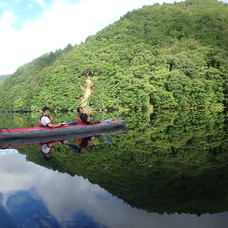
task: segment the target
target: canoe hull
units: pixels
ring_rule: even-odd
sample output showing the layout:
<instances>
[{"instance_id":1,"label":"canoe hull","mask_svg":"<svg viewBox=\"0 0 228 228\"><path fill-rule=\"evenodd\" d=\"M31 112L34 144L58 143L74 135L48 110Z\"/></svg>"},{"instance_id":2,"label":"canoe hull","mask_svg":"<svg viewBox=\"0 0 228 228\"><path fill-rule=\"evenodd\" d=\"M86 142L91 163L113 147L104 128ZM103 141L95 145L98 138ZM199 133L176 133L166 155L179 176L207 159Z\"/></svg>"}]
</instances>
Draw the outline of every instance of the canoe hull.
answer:
<instances>
[{"instance_id":1,"label":"canoe hull","mask_svg":"<svg viewBox=\"0 0 228 228\"><path fill-rule=\"evenodd\" d=\"M72 134L68 135L69 134L63 135L54 136L30 138L4 139L0 140L0 149L9 148L25 145L36 144L40 144L56 142L60 142L65 141L65 140L70 141L87 137L97 136L101 136L115 134L121 134L126 132L126 128L124 127L117 127L119 128L114 127L116 128L100 131L99 130L99 134L94 135L93 133L85 133L81 134L81 133Z\"/></svg>"},{"instance_id":2,"label":"canoe hull","mask_svg":"<svg viewBox=\"0 0 228 228\"><path fill-rule=\"evenodd\" d=\"M55 128L37 127L25 129L21 128L22 129L17 129L1 130L0 132L0 142L2 141L1 140L12 139L26 139L35 138L50 137L67 135L76 134L82 134L97 135L102 134L102 132L123 127L125 121L123 120L115 120L117 121L112 121L108 123L102 123L90 125L82 125L84 124L70 126L66 126Z\"/></svg>"}]
</instances>

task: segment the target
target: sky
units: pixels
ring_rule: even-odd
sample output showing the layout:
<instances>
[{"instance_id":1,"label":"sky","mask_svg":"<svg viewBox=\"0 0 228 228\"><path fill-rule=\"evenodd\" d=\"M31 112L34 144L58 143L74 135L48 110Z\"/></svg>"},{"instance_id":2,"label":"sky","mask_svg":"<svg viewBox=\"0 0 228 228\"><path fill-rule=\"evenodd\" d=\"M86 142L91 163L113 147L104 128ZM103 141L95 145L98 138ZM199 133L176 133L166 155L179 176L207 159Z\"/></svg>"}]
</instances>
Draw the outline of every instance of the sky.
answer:
<instances>
[{"instance_id":1,"label":"sky","mask_svg":"<svg viewBox=\"0 0 228 228\"><path fill-rule=\"evenodd\" d=\"M118 20L129 11L143 7L145 5L151 5L155 3L164 3L162 2L173 3L175 0L28 0L0 0L0 75L11 74L19 67L46 53L64 48L69 44L79 44L85 40L88 36L96 34L99 31ZM228 2L228 0L223 0L224 2ZM178 2L183 0L176 0Z\"/></svg>"}]
</instances>

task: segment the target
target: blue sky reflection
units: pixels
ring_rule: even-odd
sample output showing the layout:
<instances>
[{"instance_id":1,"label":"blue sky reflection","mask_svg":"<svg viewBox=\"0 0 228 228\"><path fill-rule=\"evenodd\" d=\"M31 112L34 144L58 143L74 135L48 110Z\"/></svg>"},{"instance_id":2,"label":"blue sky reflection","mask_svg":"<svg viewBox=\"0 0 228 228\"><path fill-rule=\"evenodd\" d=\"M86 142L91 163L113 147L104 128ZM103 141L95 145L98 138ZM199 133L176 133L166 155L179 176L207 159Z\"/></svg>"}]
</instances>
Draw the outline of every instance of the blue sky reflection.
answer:
<instances>
[{"instance_id":1,"label":"blue sky reflection","mask_svg":"<svg viewBox=\"0 0 228 228\"><path fill-rule=\"evenodd\" d=\"M0 150L0 227L56 227L93 227L97 228L104 227L116 227L120 228L131 227L152 228L173 227L177 228L182 227L188 228L192 227L209 228L219 227L221 228L226 227L228 217L228 213L224 213L212 215L203 215L203 216L179 214L166 215L161 215L154 213L149 213L143 210L133 208L122 200L112 195L97 185L91 184L88 180L78 176L72 176L48 169L27 161L25 156L20 154L15 150Z\"/></svg>"}]
</instances>

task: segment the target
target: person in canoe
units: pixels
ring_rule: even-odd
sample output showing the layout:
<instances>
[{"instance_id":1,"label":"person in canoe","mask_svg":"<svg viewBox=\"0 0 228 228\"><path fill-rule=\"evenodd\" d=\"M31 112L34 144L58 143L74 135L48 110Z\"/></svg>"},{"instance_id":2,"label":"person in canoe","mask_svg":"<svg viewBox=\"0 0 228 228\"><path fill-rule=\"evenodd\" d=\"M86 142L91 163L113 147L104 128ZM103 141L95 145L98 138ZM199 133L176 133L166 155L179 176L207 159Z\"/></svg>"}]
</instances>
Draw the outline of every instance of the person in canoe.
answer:
<instances>
[{"instance_id":1,"label":"person in canoe","mask_svg":"<svg viewBox=\"0 0 228 228\"><path fill-rule=\"evenodd\" d=\"M62 123L56 124L53 117L50 116L51 111L50 110L48 107L44 107L42 110L42 115L39 120L39 126L42 127L48 127L53 128L61 126L66 124L67 123Z\"/></svg>"},{"instance_id":2,"label":"person in canoe","mask_svg":"<svg viewBox=\"0 0 228 228\"><path fill-rule=\"evenodd\" d=\"M78 117L76 121L77 121L77 123L87 124L88 125L92 123L91 120L90 115L85 113L83 108L82 107L78 107L77 109Z\"/></svg>"}]
</instances>

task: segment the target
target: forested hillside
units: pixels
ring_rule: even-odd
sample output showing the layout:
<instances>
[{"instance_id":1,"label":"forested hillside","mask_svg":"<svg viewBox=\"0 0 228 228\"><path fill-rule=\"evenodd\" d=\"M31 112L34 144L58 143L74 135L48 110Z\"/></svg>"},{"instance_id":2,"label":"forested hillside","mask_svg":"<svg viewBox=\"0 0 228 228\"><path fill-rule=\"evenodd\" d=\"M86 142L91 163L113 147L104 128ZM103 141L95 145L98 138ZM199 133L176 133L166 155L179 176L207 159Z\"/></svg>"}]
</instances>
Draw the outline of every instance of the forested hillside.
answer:
<instances>
[{"instance_id":1,"label":"forested hillside","mask_svg":"<svg viewBox=\"0 0 228 228\"><path fill-rule=\"evenodd\" d=\"M4 81L2 80L4 80L9 77L11 76L9 75L0 75L0 83Z\"/></svg>"},{"instance_id":2,"label":"forested hillside","mask_svg":"<svg viewBox=\"0 0 228 228\"><path fill-rule=\"evenodd\" d=\"M15 110L40 110L43 105L47 105L54 109L75 109L80 103L81 98L83 97L87 78L93 82L92 93L88 100L89 106L95 110L145 110L155 108L204 107L220 107L227 104L228 81L227 77L228 71L228 4L212 0L188 0L180 3L147 6L127 14L118 21L99 32L94 36L88 37L84 43L58 52L47 54L21 67L9 78L0 85L0 109Z\"/></svg>"}]
</instances>

